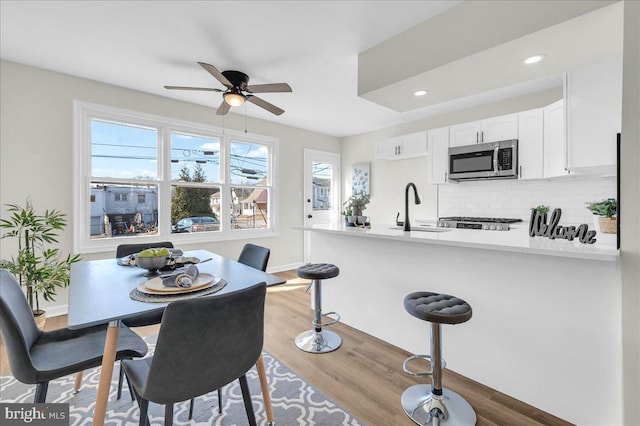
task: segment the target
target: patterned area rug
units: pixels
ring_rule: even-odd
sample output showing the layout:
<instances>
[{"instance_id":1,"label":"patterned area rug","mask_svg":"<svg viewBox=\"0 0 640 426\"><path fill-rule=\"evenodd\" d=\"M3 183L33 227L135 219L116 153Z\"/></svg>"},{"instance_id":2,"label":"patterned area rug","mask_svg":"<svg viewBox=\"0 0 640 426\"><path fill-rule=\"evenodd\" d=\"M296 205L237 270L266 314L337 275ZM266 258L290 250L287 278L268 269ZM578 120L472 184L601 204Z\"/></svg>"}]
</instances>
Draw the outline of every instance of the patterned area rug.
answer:
<instances>
[{"instance_id":1,"label":"patterned area rug","mask_svg":"<svg viewBox=\"0 0 640 426\"><path fill-rule=\"evenodd\" d=\"M297 375L267 352L262 352L268 377L276 425L281 426L299 425L304 426L312 425L333 426L345 425L354 426L364 424L358 420ZM174 424L195 426L214 425L227 426L248 424L239 384L237 380L223 388L223 411L220 415L217 410L218 404L217 391L196 398L193 420L188 420L189 402L177 403L174 407ZM77 394L73 394L74 376L69 376L50 382L47 397L48 403L68 403L70 407L70 426L91 425L100 369L95 368L85 371L81 391ZM106 415L105 425L137 425L139 420L139 411L136 403L132 401L125 383L121 400L116 400L117 375L119 366L115 365L110 397ZM0 381L0 402L33 403L35 385L26 385L19 382L11 376L1 376ZM247 375L258 425L267 425L257 372L254 366ZM163 425L164 406L150 403L149 416L152 425ZM152 354L155 345L156 336L145 338Z\"/></svg>"}]
</instances>

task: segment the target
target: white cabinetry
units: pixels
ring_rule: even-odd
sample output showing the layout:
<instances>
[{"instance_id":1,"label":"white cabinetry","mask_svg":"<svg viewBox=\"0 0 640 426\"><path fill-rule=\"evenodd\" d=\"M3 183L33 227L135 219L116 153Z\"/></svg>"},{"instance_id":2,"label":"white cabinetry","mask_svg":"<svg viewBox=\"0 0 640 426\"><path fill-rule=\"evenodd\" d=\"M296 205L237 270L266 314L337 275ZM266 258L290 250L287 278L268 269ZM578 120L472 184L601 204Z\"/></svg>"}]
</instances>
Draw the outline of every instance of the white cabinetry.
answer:
<instances>
[{"instance_id":1,"label":"white cabinetry","mask_svg":"<svg viewBox=\"0 0 640 426\"><path fill-rule=\"evenodd\" d=\"M431 166L430 183L433 184L439 184L446 183L448 168L449 129L448 127L430 130L428 131L428 146Z\"/></svg>"},{"instance_id":2,"label":"white cabinetry","mask_svg":"<svg viewBox=\"0 0 640 426\"><path fill-rule=\"evenodd\" d=\"M543 147L544 135L543 127L544 123L543 119L544 115L542 107L534 110L525 111L518 114L518 149L519 179L536 179L543 178L544 174L544 151Z\"/></svg>"},{"instance_id":3,"label":"white cabinetry","mask_svg":"<svg viewBox=\"0 0 640 426\"><path fill-rule=\"evenodd\" d=\"M560 100L544 108L543 107L544 121L544 177L566 176L569 172L566 168L565 115L564 100Z\"/></svg>"},{"instance_id":4,"label":"white cabinetry","mask_svg":"<svg viewBox=\"0 0 640 426\"><path fill-rule=\"evenodd\" d=\"M464 123L450 127L450 147L469 145L477 143L483 143L514 139L518 138L518 114L510 114L508 115L500 116L478 121Z\"/></svg>"},{"instance_id":5,"label":"white cabinetry","mask_svg":"<svg viewBox=\"0 0 640 426\"><path fill-rule=\"evenodd\" d=\"M622 64L620 60L595 64L582 68L570 71L567 75L566 89L567 111L567 168L578 173L615 173L616 157L616 134L621 131L622 79Z\"/></svg>"},{"instance_id":6,"label":"white cabinetry","mask_svg":"<svg viewBox=\"0 0 640 426\"><path fill-rule=\"evenodd\" d=\"M376 159L391 160L396 160L424 156L428 153L427 131L419 132L386 139L377 142L376 147Z\"/></svg>"}]
</instances>

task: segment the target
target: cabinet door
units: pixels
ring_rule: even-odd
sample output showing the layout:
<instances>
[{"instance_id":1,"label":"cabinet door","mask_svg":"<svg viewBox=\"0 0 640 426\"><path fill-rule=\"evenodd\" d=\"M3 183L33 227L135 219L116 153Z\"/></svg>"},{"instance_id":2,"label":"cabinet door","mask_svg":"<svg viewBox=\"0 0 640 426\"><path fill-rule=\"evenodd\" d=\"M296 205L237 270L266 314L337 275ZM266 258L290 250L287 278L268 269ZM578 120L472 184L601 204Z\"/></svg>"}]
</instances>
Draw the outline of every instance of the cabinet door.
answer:
<instances>
[{"instance_id":1,"label":"cabinet door","mask_svg":"<svg viewBox=\"0 0 640 426\"><path fill-rule=\"evenodd\" d=\"M440 128L431 130L428 133L428 148L431 166L430 183L433 184L439 184L446 183L446 178L448 170L448 159L449 137L449 128Z\"/></svg>"},{"instance_id":2,"label":"cabinet door","mask_svg":"<svg viewBox=\"0 0 640 426\"><path fill-rule=\"evenodd\" d=\"M621 131L622 79L622 65L620 60L615 60L570 71L567 76L567 138L568 152L567 165L570 170L582 173L615 173L616 155L616 134Z\"/></svg>"},{"instance_id":3,"label":"cabinet door","mask_svg":"<svg viewBox=\"0 0 640 426\"><path fill-rule=\"evenodd\" d=\"M398 138L399 154L398 158L410 158L427 155L428 149L427 132L424 131L411 134L403 135Z\"/></svg>"},{"instance_id":4,"label":"cabinet door","mask_svg":"<svg viewBox=\"0 0 640 426\"><path fill-rule=\"evenodd\" d=\"M462 146L475 144L480 142L481 121L476 121L455 125L450 127L450 139L449 141L450 147Z\"/></svg>"},{"instance_id":5,"label":"cabinet door","mask_svg":"<svg viewBox=\"0 0 640 426\"><path fill-rule=\"evenodd\" d=\"M518 138L518 114L508 114L510 115L499 116L484 120L481 123L481 134L480 139L482 143L516 139Z\"/></svg>"},{"instance_id":6,"label":"cabinet door","mask_svg":"<svg viewBox=\"0 0 640 426\"><path fill-rule=\"evenodd\" d=\"M544 131L543 120L544 114L542 108L533 110L525 111L518 114L518 150L519 172L519 179L530 179L543 178L544 156L543 157Z\"/></svg>"},{"instance_id":7,"label":"cabinet door","mask_svg":"<svg viewBox=\"0 0 640 426\"><path fill-rule=\"evenodd\" d=\"M375 158L378 159L389 160L396 159L398 152L398 138L396 137L381 140L376 143L376 153Z\"/></svg>"},{"instance_id":8,"label":"cabinet door","mask_svg":"<svg viewBox=\"0 0 640 426\"><path fill-rule=\"evenodd\" d=\"M565 119L564 105L564 101L560 100L548 106L543 109L544 117L544 177L564 176L568 174L566 167Z\"/></svg>"}]
</instances>

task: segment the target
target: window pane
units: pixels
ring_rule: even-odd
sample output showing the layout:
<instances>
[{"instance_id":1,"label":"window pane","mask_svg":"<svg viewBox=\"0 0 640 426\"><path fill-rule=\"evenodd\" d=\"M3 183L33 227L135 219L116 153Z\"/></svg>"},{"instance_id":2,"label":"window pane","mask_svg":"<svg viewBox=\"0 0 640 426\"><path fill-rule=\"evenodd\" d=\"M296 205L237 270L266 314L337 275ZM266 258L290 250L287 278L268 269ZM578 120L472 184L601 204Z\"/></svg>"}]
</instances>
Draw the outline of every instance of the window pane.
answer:
<instances>
[{"instance_id":1,"label":"window pane","mask_svg":"<svg viewBox=\"0 0 640 426\"><path fill-rule=\"evenodd\" d=\"M268 189L232 187L231 190L232 204L231 221L233 229L267 228L269 223L268 218Z\"/></svg>"},{"instance_id":2,"label":"window pane","mask_svg":"<svg viewBox=\"0 0 640 426\"><path fill-rule=\"evenodd\" d=\"M171 132L171 181L220 183L220 140L212 138L176 133Z\"/></svg>"},{"instance_id":3,"label":"window pane","mask_svg":"<svg viewBox=\"0 0 640 426\"><path fill-rule=\"evenodd\" d=\"M229 163L230 183L238 185L263 186L267 184L268 149L267 146L242 142L232 141L230 144L230 154Z\"/></svg>"},{"instance_id":4,"label":"window pane","mask_svg":"<svg viewBox=\"0 0 640 426\"><path fill-rule=\"evenodd\" d=\"M220 228L219 222L220 214L220 187L205 188L174 185L172 189L171 212L172 233L198 232L207 231L218 231Z\"/></svg>"},{"instance_id":5,"label":"window pane","mask_svg":"<svg viewBox=\"0 0 640 426\"><path fill-rule=\"evenodd\" d=\"M131 179L156 179L158 175L157 168L157 130L153 129L97 120L93 119L91 123L91 176L96 177L105 177Z\"/></svg>"},{"instance_id":6,"label":"window pane","mask_svg":"<svg viewBox=\"0 0 640 426\"><path fill-rule=\"evenodd\" d=\"M313 210L331 210L331 198L332 200L331 192L333 173L332 164L326 163L313 162L312 167L312 186L313 184L312 206Z\"/></svg>"},{"instance_id":7,"label":"window pane","mask_svg":"<svg viewBox=\"0 0 640 426\"><path fill-rule=\"evenodd\" d=\"M92 239L122 236L151 235L157 235L158 211L158 187L154 185L119 185L91 182L90 209L90 235ZM144 202L140 202L141 196Z\"/></svg>"}]
</instances>

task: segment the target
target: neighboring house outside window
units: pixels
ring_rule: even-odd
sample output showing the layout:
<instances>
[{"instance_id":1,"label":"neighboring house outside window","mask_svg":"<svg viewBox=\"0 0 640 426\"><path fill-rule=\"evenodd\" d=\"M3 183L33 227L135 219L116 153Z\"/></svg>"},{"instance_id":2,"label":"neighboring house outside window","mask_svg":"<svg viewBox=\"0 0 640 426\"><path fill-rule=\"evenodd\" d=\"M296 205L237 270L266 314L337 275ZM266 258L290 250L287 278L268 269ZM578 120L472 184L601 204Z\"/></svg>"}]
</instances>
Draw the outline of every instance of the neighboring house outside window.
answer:
<instances>
[{"instance_id":1,"label":"neighboring house outside window","mask_svg":"<svg viewBox=\"0 0 640 426\"><path fill-rule=\"evenodd\" d=\"M209 126L74 101L74 211L78 220L74 221L74 247L76 251L90 252L111 249L122 243L171 239L174 243L239 239L276 234L276 162L278 143L274 138L231 131Z\"/></svg>"}]
</instances>

